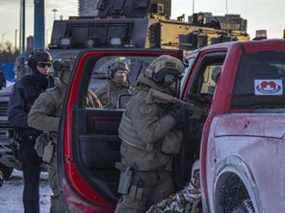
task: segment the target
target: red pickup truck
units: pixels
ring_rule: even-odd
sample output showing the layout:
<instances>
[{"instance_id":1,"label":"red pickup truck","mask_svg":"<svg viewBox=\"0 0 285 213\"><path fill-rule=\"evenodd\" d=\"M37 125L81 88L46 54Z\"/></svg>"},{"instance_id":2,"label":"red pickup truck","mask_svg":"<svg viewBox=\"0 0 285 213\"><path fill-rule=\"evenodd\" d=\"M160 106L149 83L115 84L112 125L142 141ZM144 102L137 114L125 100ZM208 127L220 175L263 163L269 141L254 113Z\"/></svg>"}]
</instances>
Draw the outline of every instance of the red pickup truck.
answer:
<instances>
[{"instance_id":1,"label":"red pickup truck","mask_svg":"<svg viewBox=\"0 0 285 213\"><path fill-rule=\"evenodd\" d=\"M237 42L214 45L196 51L184 56L188 63L180 89L180 99L202 108L204 113L194 113L189 119L189 130L184 142L181 157L182 166L177 176L179 181L178 185L183 186L190 180L192 165L200 159L200 174L203 212L207 213L262 212L279 212L285 209L284 170L281 165L285 158L283 153L285 116L283 108L285 104L284 94L285 68L285 40L267 40L265 41ZM130 81L131 85L135 83L140 72L156 57L162 54L169 54L182 59L182 53L178 51L154 50L98 50L84 51L78 59L73 71L73 75L60 128L61 132L58 145L59 169L60 178L67 209L71 212L83 212L110 213L114 211L118 196L116 192L119 175L119 171L114 168L115 162L120 161L120 141L118 137L118 126L124 109L100 109L88 108L84 106L84 99L88 90L95 90L106 75L106 64L116 58L122 58L129 61L131 65Z\"/></svg>"}]
</instances>

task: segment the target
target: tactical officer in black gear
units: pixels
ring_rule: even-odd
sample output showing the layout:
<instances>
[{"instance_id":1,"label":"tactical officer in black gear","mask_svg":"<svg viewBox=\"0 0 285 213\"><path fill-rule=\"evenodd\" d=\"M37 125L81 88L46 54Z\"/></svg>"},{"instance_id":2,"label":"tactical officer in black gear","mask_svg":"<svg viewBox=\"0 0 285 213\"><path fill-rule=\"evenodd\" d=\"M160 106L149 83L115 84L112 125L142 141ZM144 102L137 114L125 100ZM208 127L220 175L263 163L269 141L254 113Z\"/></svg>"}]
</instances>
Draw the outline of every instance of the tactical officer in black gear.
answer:
<instances>
[{"instance_id":1,"label":"tactical officer in black gear","mask_svg":"<svg viewBox=\"0 0 285 213\"><path fill-rule=\"evenodd\" d=\"M40 174L41 158L38 157L34 148L35 139L39 136L41 132L27 126L27 116L31 107L40 94L47 89L49 83L48 76L50 67L52 63L51 56L47 51L39 50L30 55L28 62L28 66L32 69L32 73L23 77L23 78L16 82L14 86L12 95L10 100L8 112L8 119L10 123L15 129L15 133L20 144L19 158L22 162L22 166L24 178L24 183L23 200L25 213L39 213L39 190Z\"/></svg>"}]
</instances>

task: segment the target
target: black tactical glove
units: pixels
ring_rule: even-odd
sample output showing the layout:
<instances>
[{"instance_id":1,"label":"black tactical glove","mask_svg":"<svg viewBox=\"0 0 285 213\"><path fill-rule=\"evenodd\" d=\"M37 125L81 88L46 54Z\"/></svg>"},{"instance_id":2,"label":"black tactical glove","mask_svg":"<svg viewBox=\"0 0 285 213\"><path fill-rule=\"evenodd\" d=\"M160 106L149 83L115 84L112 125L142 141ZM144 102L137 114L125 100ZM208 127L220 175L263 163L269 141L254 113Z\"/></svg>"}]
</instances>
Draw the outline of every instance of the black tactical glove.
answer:
<instances>
[{"instance_id":1,"label":"black tactical glove","mask_svg":"<svg viewBox=\"0 0 285 213\"><path fill-rule=\"evenodd\" d=\"M178 103L179 104L174 104L169 113L175 119L176 123L176 127L179 129L181 129L187 124L189 116L193 113L190 108Z\"/></svg>"}]
</instances>

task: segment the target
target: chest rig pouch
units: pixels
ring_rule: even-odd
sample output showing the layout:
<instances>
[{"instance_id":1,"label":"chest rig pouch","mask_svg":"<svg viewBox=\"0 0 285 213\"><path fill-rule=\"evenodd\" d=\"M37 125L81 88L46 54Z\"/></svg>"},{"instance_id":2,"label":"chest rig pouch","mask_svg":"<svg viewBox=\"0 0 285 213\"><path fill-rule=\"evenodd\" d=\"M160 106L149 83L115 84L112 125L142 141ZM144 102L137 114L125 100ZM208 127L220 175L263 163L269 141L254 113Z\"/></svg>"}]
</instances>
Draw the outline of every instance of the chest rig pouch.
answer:
<instances>
[{"instance_id":1,"label":"chest rig pouch","mask_svg":"<svg viewBox=\"0 0 285 213\"><path fill-rule=\"evenodd\" d=\"M161 143L161 152L168 155L176 155L180 153L181 149L181 144L183 139L183 135L182 132L178 131L173 131L169 133L164 137L164 138Z\"/></svg>"},{"instance_id":2,"label":"chest rig pouch","mask_svg":"<svg viewBox=\"0 0 285 213\"><path fill-rule=\"evenodd\" d=\"M50 164L52 161L56 153L57 139L57 134L54 132L50 132L48 135L49 141L45 147L44 148L44 153L42 159L46 163ZM57 111L55 112L54 113L56 117L59 117L62 111L63 106L62 102L59 102L56 107Z\"/></svg>"},{"instance_id":3,"label":"chest rig pouch","mask_svg":"<svg viewBox=\"0 0 285 213\"><path fill-rule=\"evenodd\" d=\"M55 145L54 143L50 141L44 148L43 159L42 157L43 162L48 163L48 164L51 163L54 156L55 149Z\"/></svg>"},{"instance_id":4,"label":"chest rig pouch","mask_svg":"<svg viewBox=\"0 0 285 213\"><path fill-rule=\"evenodd\" d=\"M49 133L49 141L45 147L44 146L43 160L44 162L49 164L51 163L53 158L54 158L56 149L56 145L55 141L57 137L56 138L56 134L52 133Z\"/></svg>"}]
</instances>

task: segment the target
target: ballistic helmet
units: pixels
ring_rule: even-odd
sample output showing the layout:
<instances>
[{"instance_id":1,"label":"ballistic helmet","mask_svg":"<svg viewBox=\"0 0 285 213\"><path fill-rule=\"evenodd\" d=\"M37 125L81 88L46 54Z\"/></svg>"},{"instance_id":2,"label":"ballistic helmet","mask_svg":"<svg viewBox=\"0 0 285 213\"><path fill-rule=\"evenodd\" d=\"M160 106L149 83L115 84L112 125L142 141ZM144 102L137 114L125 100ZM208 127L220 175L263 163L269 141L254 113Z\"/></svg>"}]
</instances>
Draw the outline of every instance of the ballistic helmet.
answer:
<instances>
[{"instance_id":1,"label":"ballistic helmet","mask_svg":"<svg viewBox=\"0 0 285 213\"><path fill-rule=\"evenodd\" d=\"M52 62L52 58L49 52L45 50L35 50L35 51L31 53L28 59L28 65L34 70L36 70L36 66L39 64L44 64L50 66L51 66Z\"/></svg>"},{"instance_id":2,"label":"ballistic helmet","mask_svg":"<svg viewBox=\"0 0 285 213\"><path fill-rule=\"evenodd\" d=\"M149 66L145 69L141 75L140 74L139 82L147 85L151 87L158 87L163 90L167 92L173 93L176 92L179 81L182 76L183 70L184 70L184 66L182 62L178 59L174 57L167 55L162 55L151 62Z\"/></svg>"},{"instance_id":3,"label":"ballistic helmet","mask_svg":"<svg viewBox=\"0 0 285 213\"><path fill-rule=\"evenodd\" d=\"M113 78L116 72L120 70L123 70L129 72L129 68L128 64L122 61L116 61L112 63L109 68L110 73L111 77L112 78Z\"/></svg>"}]
</instances>

